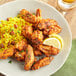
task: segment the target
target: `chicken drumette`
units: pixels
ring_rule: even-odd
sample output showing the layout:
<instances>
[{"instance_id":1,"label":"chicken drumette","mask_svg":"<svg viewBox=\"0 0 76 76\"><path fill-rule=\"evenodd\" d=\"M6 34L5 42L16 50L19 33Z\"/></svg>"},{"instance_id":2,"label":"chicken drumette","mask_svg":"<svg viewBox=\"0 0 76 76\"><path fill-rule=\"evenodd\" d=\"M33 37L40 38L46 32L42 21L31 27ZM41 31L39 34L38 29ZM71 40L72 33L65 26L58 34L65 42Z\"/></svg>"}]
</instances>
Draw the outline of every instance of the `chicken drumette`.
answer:
<instances>
[{"instance_id":1,"label":"chicken drumette","mask_svg":"<svg viewBox=\"0 0 76 76\"><path fill-rule=\"evenodd\" d=\"M25 59L25 64L24 69L26 70L30 70L34 62L35 57L34 56L33 49L31 45L28 45L25 52L26 52Z\"/></svg>"},{"instance_id":2,"label":"chicken drumette","mask_svg":"<svg viewBox=\"0 0 76 76\"><path fill-rule=\"evenodd\" d=\"M28 25L25 25L22 30L22 34L25 38L30 39L31 39L31 36L33 32L33 30L32 26Z\"/></svg>"},{"instance_id":3,"label":"chicken drumette","mask_svg":"<svg viewBox=\"0 0 76 76\"><path fill-rule=\"evenodd\" d=\"M16 50L15 55L14 53L14 58L19 61L24 61L25 60L25 56L26 54L25 50L19 51Z\"/></svg>"},{"instance_id":4,"label":"chicken drumette","mask_svg":"<svg viewBox=\"0 0 76 76\"><path fill-rule=\"evenodd\" d=\"M24 61L26 53L25 51L28 44L27 45L27 40L21 40L23 41L19 41L15 46L15 49L14 58L16 58L16 60L20 61Z\"/></svg>"},{"instance_id":5,"label":"chicken drumette","mask_svg":"<svg viewBox=\"0 0 76 76\"><path fill-rule=\"evenodd\" d=\"M23 41L19 41L15 46L16 49L20 51L24 50L27 46L27 40L21 40Z\"/></svg>"},{"instance_id":6,"label":"chicken drumette","mask_svg":"<svg viewBox=\"0 0 76 76\"><path fill-rule=\"evenodd\" d=\"M42 52L36 48L34 48L34 55L37 56L42 56Z\"/></svg>"},{"instance_id":7,"label":"chicken drumette","mask_svg":"<svg viewBox=\"0 0 76 76\"><path fill-rule=\"evenodd\" d=\"M32 43L38 45L38 44L42 44L43 40L43 36L42 31L36 30L32 33L31 39Z\"/></svg>"},{"instance_id":8,"label":"chicken drumette","mask_svg":"<svg viewBox=\"0 0 76 76\"><path fill-rule=\"evenodd\" d=\"M32 70L36 70L42 67L50 64L50 63L53 59L53 57L45 57L36 62L35 63L32 67Z\"/></svg>"},{"instance_id":9,"label":"chicken drumette","mask_svg":"<svg viewBox=\"0 0 76 76\"><path fill-rule=\"evenodd\" d=\"M37 9L36 12L36 17L41 17L41 9Z\"/></svg>"},{"instance_id":10,"label":"chicken drumette","mask_svg":"<svg viewBox=\"0 0 76 76\"><path fill-rule=\"evenodd\" d=\"M15 47L13 46L11 46L11 47L3 51L0 51L0 59L7 59L9 57L13 56L13 55L15 51Z\"/></svg>"},{"instance_id":11,"label":"chicken drumette","mask_svg":"<svg viewBox=\"0 0 76 76\"><path fill-rule=\"evenodd\" d=\"M59 49L52 46L43 45L40 45L36 47L47 56L53 55L57 55L59 53Z\"/></svg>"},{"instance_id":12,"label":"chicken drumette","mask_svg":"<svg viewBox=\"0 0 76 76\"><path fill-rule=\"evenodd\" d=\"M39 22L40 19L25 9L23 9L20 11L20 15L22 18L30 23L34 24Z\"/></svg>"},{"instance_id":13,"label":"chicken drumette","mask_svg":"<svg viewBox=\"0 0 76 76\"><path fill-rule=\"evenodd\" d=\"M43 19L39 21L39 23L34 25L36 29L38 29L44 32L42 33L45 35L49 35L55 33L56 33L56 34L61 32L61 28L57 23L55 20L51 19Z\"/></svg>"}]
</instances>

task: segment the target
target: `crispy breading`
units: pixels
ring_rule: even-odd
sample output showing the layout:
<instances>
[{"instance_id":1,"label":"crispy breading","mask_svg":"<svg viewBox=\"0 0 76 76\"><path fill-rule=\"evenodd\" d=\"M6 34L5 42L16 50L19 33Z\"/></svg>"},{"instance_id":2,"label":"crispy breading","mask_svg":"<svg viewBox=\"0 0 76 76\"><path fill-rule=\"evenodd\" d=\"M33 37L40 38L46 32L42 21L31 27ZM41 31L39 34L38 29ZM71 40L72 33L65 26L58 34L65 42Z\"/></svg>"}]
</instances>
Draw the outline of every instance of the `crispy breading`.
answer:
<instances>
[{"instance_id":1,"label":"crispy breading","mask_svg":"<svg viewBox=\"0 0 76 76\"><path fill-rule=\"evenodd\" d=\"M5 50L0 52L0 59L7 59L9 57L13 56L13 55L15 51L15 47L13 46L11 46L11 47Z\"/></svg>"},{"instance_id":2,"label":"crispy breading","mask_svg":"<svg viewBox=\"0 0 76 76\"><path fill-rule=\"evenodd\" d=\"M32 36L33 30L32 26L28 25L25 25L22 30L22 35L26 38L30 39L31 34Z\"/></svg>"},{"instance_id":3,"label":"crispy breading","mask_svg":"<svg viewBox=\"0 0 76 76\"><path fill-rule=\"evenodd\" d=\"M28 23L33 23L34 24L39 22L39 18L38 18L34 15L25 9L22 9L20 12L21 17L26 21L30 22Z\"/></svg>"},{"instance_id":4,"label":"crispy breading","mask_svg":"<svg viewBox=\"0 0 76 76\"><path fill-rule=\"evenodd\" d=\"M24 52L20 52L19 51L15 52L14 56L13 56L16 60L21 61L25 61L25 57L26 53L24 50ZM38 61L37 60L36 56L35 58L34 56L34 62Z\"/></svg>"},{"instance_id":5,"label":"crispy breading","mask_svg":"<svg viewBox=\"0 0 76 76\"><path fill-rule=\"evenodd\" d=\"M42 52L40 50L36 49L34 49L34 55L37 56L42 56Z\"/></svg>"},{"instance_id":6,"label":"crispy breading","mask_svg":"<svg viewBox=\"0 0 76 76\"><path fill-rule=\"evenodd\" d=\"M50 63L53 59L53 57L45 57L43 58L38 61L32 66L32 70L36 70L42 67L50 64Z\"/></svg>"},{"instance_id":7,"label":"crispy breading","mask_svg":"<svg viewBox=\"0 0 76 76\"><path fill-rule=\"evenodd\" d=\"M31 45L28 45L26 49L25 62L24 70L25 69L26 70L30 70L32 65L33 65L34 61L34 56L33 49Z\"/></svg>"},{"instance_id":8,"label":"crispy breading","mask_svg":"<svg viewBox=\"0 0 76 76\"><path fill-rule=\"evenodd\" d=\"M48 28L52 25L58 25L58 24L55 20L51 19L44 19L40 20L40 21L37 27L41 30L44 30Z\"/></svg>"},{"instance_id":9,"label":"crispy breading","mask_svg":"<svg viewBox=\"0 0 76 76\"><path fill-rule=\"evenodd\" d=\"M43 36L42 31L36 30L32 33L31 39L32 41L32 43L39 45L37 44L42 44L43 40Z\"/></svg>"},{"instance_id":10,"label":"crispy breading","mask_svg":"<svg viewBox=\"0 0 76 76\"><path fill-rule=\"evenodd\" d=\"M55 33L56 33L56 34L61 32L61 28L55 20L51 19L43 19L39 21L39 23L34 25L35 27L44 32L42 33L45 35L49 35Z\"/></svg>"},{"instance_id":11,"label":"crispy breading","mask_svg":"<svg viewBox=\"0 0 76 76\"><path fill-rule=\"evenodd\" d=\"M24 61L25 59L26 52L22 50L23 51L18 52L20 51L16 51L14 55L14 58L19 61Z\"/></svg>"},{"instance_id":12,"label":"crispy breading","mask_svg":"<svg viewBox=\"0 0 76 76\"><path fill-rule=\"evenodd\" d=\"M55 33L56 34L60 33L61 31L61 27L58 25L51 25L49 28L51 29L47 29L43 31L44 35L50 35Z\"/></svg>"},{"instance_id":13,"label":"crispy breading","mask_svg":"<svg viewBox=\"0 0 76 76\"><path fill-rule=\"evenodd\" d=\"M36 11L36 17L41 17L41 9L38 8Z\"/></svg>"},{"instance_id":14,"label":"crispy breading","mask_svg":"<svg viewBox=\"0 0 76 76\"><path fill-rule=\"evenodd\" d=\"M27 46L27 40L23 40L21 41L20 41L16 44L15 48L19 50L19 51L24 50Z\"/></svg>"},{"instance_id":15,"label":"crispy breading","mask_svg":"<svg viewBox=\"0 0 76 76\"><path fill-rule=\"evenodd\" d=\"M52 46L43 45L39 45L38 49L42 52L47 56L53 55L57 55L59 53L59 49Z\"/></svg>"}]
</instances>

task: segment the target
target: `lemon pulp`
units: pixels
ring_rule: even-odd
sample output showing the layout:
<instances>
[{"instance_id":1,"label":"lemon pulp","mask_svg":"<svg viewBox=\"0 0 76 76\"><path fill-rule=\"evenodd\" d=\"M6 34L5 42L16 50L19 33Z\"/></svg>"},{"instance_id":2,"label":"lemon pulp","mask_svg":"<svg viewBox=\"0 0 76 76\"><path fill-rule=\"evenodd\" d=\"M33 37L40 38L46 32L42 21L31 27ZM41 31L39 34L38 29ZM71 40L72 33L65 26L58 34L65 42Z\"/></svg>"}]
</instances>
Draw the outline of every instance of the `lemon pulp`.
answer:
<instances>
[{"instance_id":1,"label":"lemon pulp","mask_svg":"<svg viewBox=\"0 0 76 76\"><path fill-rule=\"evenodd\" d=\"M63 48L63 40L61 36L56 34L51 34L53 35L49 35L49 38L46 38L43 42L43 44L56 47L56 48L61 49Z\"/></svg>"}]
</instances>

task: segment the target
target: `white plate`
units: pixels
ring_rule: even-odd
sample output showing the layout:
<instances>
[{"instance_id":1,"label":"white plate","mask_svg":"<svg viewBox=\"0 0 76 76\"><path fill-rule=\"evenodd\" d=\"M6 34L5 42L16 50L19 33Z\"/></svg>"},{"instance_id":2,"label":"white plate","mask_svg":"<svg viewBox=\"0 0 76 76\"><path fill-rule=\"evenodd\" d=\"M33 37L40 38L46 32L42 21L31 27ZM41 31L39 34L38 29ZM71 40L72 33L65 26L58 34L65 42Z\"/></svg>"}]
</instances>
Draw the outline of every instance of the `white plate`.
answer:
<instances>
[{"instance_id":1,"label":"white plate","mask_svg":"<svg viewBox=\"0 0 76 76\"><path fill-rule=\"evenodd\" d=\"M42 17L44 18L48 18L55 19L59 24L62 28L62 32L59 34L63 37L64 43L64 47L62 51L57 55L55 56L53 61L52 61L50 65L44 67L39 69L40 70L32 71L25 71L24 69L24 65L23 67L22 63L16 62L18 61L13 60L12 64L10 64L7 62L11 59L1 60L0 61L0 72L1 72L7 76L47 76L51 75L61 68L64 63L66 60L70 52L72 41L72 37L71 32L69 26L67 22L64 18L56 9L49 5L42 2L37 1L33 0L22 0L20 1L16 1L5 4L0 6L0 20L3 19L3 20L7 18L8 17L12 17L16 16L19 11L24 8L32 12L35 12L36 9L39 8L42 10Z\"/></svg>"}]
</instances>

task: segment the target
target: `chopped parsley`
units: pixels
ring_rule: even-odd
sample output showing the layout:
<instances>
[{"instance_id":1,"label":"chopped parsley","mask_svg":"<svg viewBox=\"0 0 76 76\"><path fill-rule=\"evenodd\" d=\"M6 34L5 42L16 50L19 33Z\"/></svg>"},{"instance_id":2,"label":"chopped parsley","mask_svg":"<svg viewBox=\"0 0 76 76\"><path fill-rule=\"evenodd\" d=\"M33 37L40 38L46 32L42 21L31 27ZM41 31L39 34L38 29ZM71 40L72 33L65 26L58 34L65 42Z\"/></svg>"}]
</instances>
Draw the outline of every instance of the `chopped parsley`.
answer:
<instances>
[{"instance_id":1,"label":"chopped parsley","mask_svg":"<svg viewBox=\"0 0 76 76\"><path fill-rule=\"evenodd\" d=\"M24 50L20 51L23 52L24 52Z\"/></svg>"},{"instance_id":2,"label":"chopped parsley","mask_svg":"<svg viewBox=\"0 0 76 76\"><path fill-rule=\"evenodd\" d=\"M11 64L13 62L11 60L7 62Z\"/></svg>"},{"instance_id":3,"label":"chopped parsley","mask_svg":"<svg viewBox=\"0 0 76 76\"><path fill-rule=\"evenodd\" d=\"M28 55L28 58L30 58L30 55Z\"/></svg>"},{"instance_id":4,"label":"chopped parsley","mask_svg":"<svg viewBox=\"0 0 76 76\"><path fill-rule=\"evenodd\" d=\"M31 13L34 15L35 15L35 13Z\"/></svg>"},{"instance_id":5,"label":"chopped parsley","mask_svg":"<svg viewBox=\"0 0 76 76\"><path fill-rule=\"evenodd\" d=\"M24 16L23 14L22 16Z\"/></svg>"},{"instance_id":6,"label":"chopped parsley","mask_svg":"<svg viewBox=\"0 0 76 76\"><path fill-rule=\"evenodd\" d=\"M18 53L20 54L25 51L23 50Z\"/></svg>"},{"instance_id":7,"label":"chopped parsley","mask_svg":"<svg viewBox=\"0 0 76 76\"><path fill-rule=\"evenodd\" d=\"M32 63L35 64L37 62Z\"/></svg>"},{"instance_id":8,"label":"chopped parsley","mask_svg":"<svg viewBox=\"0 0 76 76\"><path fill-rule=\"evenodd\" d=\"M14 31L14 28L10 28L10 31Z\"/></svg>"},{"instance_id":9,"label":"chopped parsley","mask_svg":"<svg viewBox=\"0 0 76 76\"><path fill-rule=\"evenodd\" d=\"M21 33L21 31L17 30L18 33Z\"/></svg>"}]
</instances>

